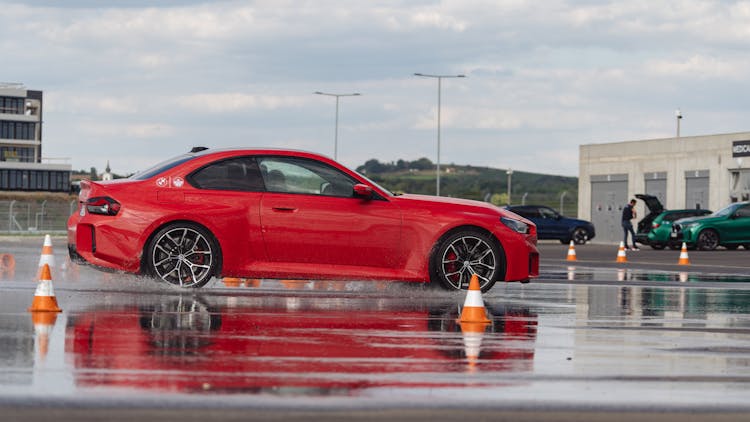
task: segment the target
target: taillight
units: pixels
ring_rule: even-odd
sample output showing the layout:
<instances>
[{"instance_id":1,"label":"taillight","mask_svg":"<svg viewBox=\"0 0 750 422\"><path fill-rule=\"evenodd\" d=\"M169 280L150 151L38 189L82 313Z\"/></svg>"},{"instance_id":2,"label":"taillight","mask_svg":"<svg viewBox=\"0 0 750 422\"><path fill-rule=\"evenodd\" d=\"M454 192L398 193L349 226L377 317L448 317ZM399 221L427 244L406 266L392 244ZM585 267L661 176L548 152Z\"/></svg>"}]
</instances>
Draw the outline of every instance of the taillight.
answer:
<instances>
[{"instance_id":1,"label":"taillight","mask_svg":"<svg viewBox=\"0 0 750 422\"><path fill-rule=\"evenodd\" d=\"M95 197L87 200L85 204L87 211L92 214L110 215L111 216L117 215L122 205L110 197Z\"/></svg>"},{"instance_id":2,"label":"taillight","mask_svg":"<svg viewBox=\"0 0 750 422\"><path fill-rule=\"evenodd\" d=\"M656 228L660 227L660 224L655 222L653 223L652 224L652 228L654 229L658 229Z\"/></svg>"}]
</instances>

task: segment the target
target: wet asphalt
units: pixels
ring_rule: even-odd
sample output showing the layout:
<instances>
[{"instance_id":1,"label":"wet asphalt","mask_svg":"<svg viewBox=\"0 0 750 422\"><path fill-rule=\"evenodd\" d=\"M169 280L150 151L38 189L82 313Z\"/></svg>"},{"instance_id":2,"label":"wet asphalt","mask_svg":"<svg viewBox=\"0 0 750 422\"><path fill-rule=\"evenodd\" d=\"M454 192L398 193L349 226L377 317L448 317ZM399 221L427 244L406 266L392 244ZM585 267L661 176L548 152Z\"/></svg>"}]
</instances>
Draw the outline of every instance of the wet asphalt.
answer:
<instances>
[{"instance_id":1,"label":"wet asphalt","mask_svg":"<svg viewBox=\"0 0 750 422\"><path fill-rule=\"evenodd\" d=\"M0 239L0 254L13 254L14 269L3 268L0 277L0 412L3 420L132 420L138 418L166 420L451 420L470 417L482 420L748 420L750 402L750 250L688 251L690 265L679 265L680 251L643 249L626 253L627 262L617 262L617 245L586 244L575 247L576 261L568 260L568 244L541 242L541 277L528 284L499 284L483 295L490 323L461 325L457 320L466 295L408 283L263 280L215 281L203 289L184 291L134 276L99 271L69 263L65 256L65 238L53 238L55 265L52 274L55 295L62 312L39 316L28 312L37 282L37 269L43 236Z\"/></svg>"}]
</instances>

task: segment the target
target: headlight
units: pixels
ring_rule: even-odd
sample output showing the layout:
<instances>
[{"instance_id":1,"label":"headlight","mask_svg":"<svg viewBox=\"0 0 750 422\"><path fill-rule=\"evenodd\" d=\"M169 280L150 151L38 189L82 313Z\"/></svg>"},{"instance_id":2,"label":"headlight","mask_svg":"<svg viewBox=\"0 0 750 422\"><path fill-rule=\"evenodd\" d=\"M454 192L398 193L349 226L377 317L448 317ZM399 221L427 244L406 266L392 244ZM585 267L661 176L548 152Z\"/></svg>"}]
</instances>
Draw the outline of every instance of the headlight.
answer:
<instances>
[{"instance_id":1,"label":"headlight","mask_svg":"<svg viewBox=\"0 0 750 422\"><path fill-rule=\"evenodd\" d=\"M524 234L529 234L529 226L525 223L519 220L512 219L507 217L501 217L500 219L503 224L512 230Z\"/></svg>"}]
</instances>

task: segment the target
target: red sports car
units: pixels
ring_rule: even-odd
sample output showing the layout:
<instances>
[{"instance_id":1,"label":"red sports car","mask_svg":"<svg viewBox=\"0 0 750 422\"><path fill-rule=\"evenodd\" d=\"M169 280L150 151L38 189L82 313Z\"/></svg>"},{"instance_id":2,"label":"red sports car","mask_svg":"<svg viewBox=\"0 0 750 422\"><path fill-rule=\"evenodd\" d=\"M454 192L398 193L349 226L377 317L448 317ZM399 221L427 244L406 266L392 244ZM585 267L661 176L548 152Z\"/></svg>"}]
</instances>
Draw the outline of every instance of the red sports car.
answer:
<instances>
[{"instance_id":1,"label":"red sports car","mask_svg":"<svg viewBox=\"0 0 750 422\"><path fill-rule=\"evenodd\" d=\"M100 182L82 181L78 209L68 220L68 242L71 259L104 268L150 276L183 287L203 287L213 276L246 278L391 280L435 282L447 289L466 289L471 276L476 273L485 292L498 280L526 282L538 276L539 262L535 224L510 212L483 202L409 194L395 195L361 175L321 155L299 151L264 149L208 149L200 147L127 178Z\"/></svg>"}]
</instances>

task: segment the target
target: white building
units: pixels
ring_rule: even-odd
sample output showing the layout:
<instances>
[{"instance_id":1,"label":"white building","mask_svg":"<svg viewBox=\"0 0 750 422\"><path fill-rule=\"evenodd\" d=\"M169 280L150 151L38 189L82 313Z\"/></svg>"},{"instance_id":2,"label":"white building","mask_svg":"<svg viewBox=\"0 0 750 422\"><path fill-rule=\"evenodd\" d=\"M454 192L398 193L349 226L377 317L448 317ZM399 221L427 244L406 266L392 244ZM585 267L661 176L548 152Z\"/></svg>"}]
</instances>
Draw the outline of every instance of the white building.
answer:
<instances>
[{"instance_id":1,"label":"white building","mask_svg":"<svg viewBox=\"0 0 750 422\"><path fill-rule=\"evenodd\" d=\"M42 161L43 91L28 90L21 84L0 82L0 190L23 191L55 191L70 192L71 165L47 162Z\"/></svg>"},{"instance_id":2,"label":"white building","mask_svg":"<svg viewBox=\"0 0 750 422\"><path fill-rule=\"evenodd\" d=\"M614 242L622 239L622 229L620 223L622 209L629 200L639 193L651 194L659 198L666 209L697 208L719 209L732 202L750 200L750 132L737 133L583 145L579 149L579 172L578 217L592 221L596 228L597 234L594 242ZM637 210L640 217L646 214L646 210L642 201L638 201Z\"/></svg>"}]
</instances>

